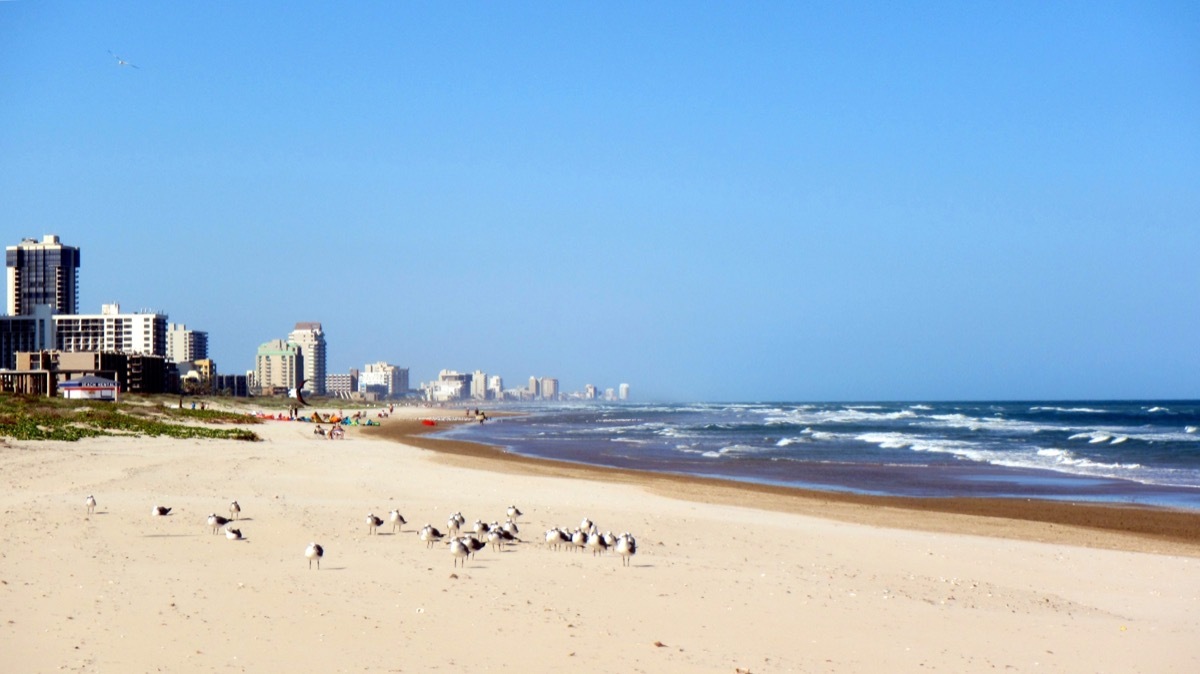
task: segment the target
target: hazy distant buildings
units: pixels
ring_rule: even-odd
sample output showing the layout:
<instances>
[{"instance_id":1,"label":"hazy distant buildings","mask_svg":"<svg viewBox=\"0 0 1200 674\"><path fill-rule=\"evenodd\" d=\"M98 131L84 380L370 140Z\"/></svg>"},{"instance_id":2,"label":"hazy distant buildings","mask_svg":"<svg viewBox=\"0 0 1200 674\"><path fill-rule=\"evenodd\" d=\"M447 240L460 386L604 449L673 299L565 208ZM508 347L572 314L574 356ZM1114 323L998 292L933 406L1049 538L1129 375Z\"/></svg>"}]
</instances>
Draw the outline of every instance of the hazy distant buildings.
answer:
<instances>
[{"instance_id":1,"label":"hazy distant buildings","mask_svg":"<svg viewBox=\"0 0 1200 674\"><path fill-rule=\"evenodd\" d=\"M78 271L80 264L80 252L78 248L62 245L57 235L45 235L41 242L27 238L16 245L6 247L7 287L7 313L11 316L30 315L36 305L48 305L59 314L75 314L78 308Z\"/></svg>"},{"instance_id":2,"label":"hazy distant buildings","mask_svg":"<svg viewBox=\"0 0 1200 674\"><path fill-rule=\"evenodd\" d=\"M620 400L624 401L629 399L630 386L626 383L621 383L618 388L619 393L618 394Z\"/></svg>"},{"instance_id":3,"label":"hazy distant buildings","mask_svg":"<svg viewBox=\"0 0 1200 674\"><path fill-rule=\"evenodd\" d=\"M358 377L358 391L364 393L374 393L382 397L393 398L406 394L409 386L408 378L409 374L408 368L402 368L383 362L367 364Z\"/></svg>"},{"instance_id":4,"label":"hazy distant buildings","mask_svg":"<svg viewBox=\"0 0 1200 674\"><path fill-rule=\"evenodd\" d=\"M595 400L597 397L597 387L592 384L586 384L584 391L584 399L589 400Z\"/></svg>"},{"instance_id":5,"label":"hazy distant buildings","mask_svg":"<svg viewBox=\"0 0 1200 674\"><path fill-rule=\"evenodd\" d=\"M166 354L168 361L173 362L197 361L208 358L208 332L189 330L184 324L168 324L166 336Z\"/></svg>"},{"instance_id":6,"label":"hazy distant buildings","mask_svg":"<svg viewBox=\"0 0 1200 674\"><path fill-rule=\"evenodd\" d=\"M297 322L293 331L289 334L288 341L299 346L303 359L303 371L302 378L305 382L304 389L318 395L325 395L326 371L326 344L321 323L317 322Z\"/></svg>"},{"instance_id":7,"label":"hazy distant buildings","mask_svg":"<svg viewBox=\"0 0 1200 674\"><path fill-rule=\"evenodd\" d=\"M540 380L536 377L532 375L529 379L528 392L529 397L535 399L541 396Z\"/></svg>"},{"instance_id":8,"label":"hazy distant buildings","mask_svg":"<svg viewBox=\"0 0 1200 674\"><path fill-rule=\"evenodd\" d=\"M254 385L260 392L267 394L278 391L283 392L297 387L303 377L303 357L301 349L298 345L277 339L261 344L257 351L254 374Z\"/></svg>"},{"instance_id":9,"label":"hazy distant buildings","mask_svg":"<svg viewBox=\"0 0 1200 674\"><path fill-rule=\"evenodd\" d=\"M349 398L352 393L358 392L359 370L353 368L347 373L331 373L326 375L325 382L325 387L326 395L344 398Z\"/></svg>"},{"instance_id":10,"label":"hazy distant buildings","mask_svg":"<svg viewBox=\"0 0 1200 674\"><path fill-rule=\"evenodd\" d=\"M545 400L554 400L558 398L559 390L557 378L542 377L539 381L540 397Z\"/></svg>"},{"instance_id":11,"label":"hazy distant buildings","mask_svg":"<svg viewBox=\"0 0 1200 674\"><path fill-rule=\"evenodd\" d=\"M56 349L65 352L105 352L154 355L166 357L167 343L167 315L155 312L121 313L119 304L103 304L101 313L89 315L63 314L54 316Z\"/></svg>"},{"instance_id":12,"label":"hazy distant buildings","mask_svg":"<svg viewBox=\"0 0 1200 674\"><path fill-rule=\"evenodd\" d=\"M489 378L487 389L489 398L495 400L500 400L504 398L503 385L503 379L498 375L494 375Z\"/></svg>"},{"instance_id":13,"label":"hazy distant buildings","mask_svg":"<svg viewBox=\"0 0 1200 674\"><path fill-rule=\"evenodd\" d=\"M483 371L477 370L471 375L470 386L470 395L473 400L487 400L489 397L487 375Z\"/></svg>"}]
</instances>

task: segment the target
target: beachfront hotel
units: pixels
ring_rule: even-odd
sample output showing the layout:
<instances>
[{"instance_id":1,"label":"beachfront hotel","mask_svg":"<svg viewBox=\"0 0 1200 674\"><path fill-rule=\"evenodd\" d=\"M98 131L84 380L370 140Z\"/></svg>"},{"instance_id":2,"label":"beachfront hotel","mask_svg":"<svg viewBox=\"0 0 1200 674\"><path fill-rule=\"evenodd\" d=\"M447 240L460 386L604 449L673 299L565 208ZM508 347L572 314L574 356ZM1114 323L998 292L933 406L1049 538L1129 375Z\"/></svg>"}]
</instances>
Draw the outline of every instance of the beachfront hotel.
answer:
<instances>
[{"instance_id":1,"label":"beachfront hotel","mask_svg":"<svg viewBox=\"0 0 1200 674\"><path fill-rule=\"evenodd\" d=\"M150 355L166 357L167 341L167 314L150 311L134 313L121 313L119 304L103 304L99 314L71 314L54 316L56 349L66 352L107 352Z\"/></svg>"},{"instance_id":2,"label":"beachfront hotel","mask_svg":"<svg viewBox=\"0 0 1200 674\"><path fill-rule=\"evenodd\" d=\"M277 392L285 393L297 387L303 377L303 357L301 349L298 345L281 339L277 339L261 344L256 353L254 376L254 387L262 394Z\"/></svg>"},{"instance_id":3,"label":"beachfront hotel","mask_svg":"<svg viewBox=\"0 0 1200 674\"><path fill-rule=\"evenodd\" d=\"M71 314L77 312L78 300L78 271L80 264L80 252L78 248L61 244L57 235L47 234L40 243L34 239L26 238L16 245L6 247L7 287L7 312L9 316L31 315L37 305L48 305L59 314Z\"/></svg>"},{"instance_id":4,"label":"beachfront hotel","mask_svg":"<svg viewBox=\"0 0 1200 674\"><path fill-rule=\"evenodd\" d=\"M324 395L326 391L326 343L321 322L297 322L293 330L288 337L288 342L297 345L300 349L303 360L303 369L302 378L305 382L303 390L319 395Z\"/></svg>"}]
</instances>

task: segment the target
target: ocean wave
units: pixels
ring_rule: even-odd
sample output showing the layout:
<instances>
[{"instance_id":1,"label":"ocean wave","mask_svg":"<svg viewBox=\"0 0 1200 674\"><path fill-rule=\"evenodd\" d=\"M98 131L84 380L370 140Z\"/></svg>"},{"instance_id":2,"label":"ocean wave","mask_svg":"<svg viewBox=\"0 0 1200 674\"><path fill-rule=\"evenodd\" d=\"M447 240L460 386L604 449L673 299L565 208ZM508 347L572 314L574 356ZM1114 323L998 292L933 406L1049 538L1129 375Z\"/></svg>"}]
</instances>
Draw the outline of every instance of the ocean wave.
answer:
<instances>
[{"instance_id":1,"label":"ocean wave","mask_svg":"<svg viewBox=\"0 0 1200 674\"><path fill-rule=\"evenodd\" d=\"M1091 408L1079 407L1070 408L1051 406L1036 406L1029 409L1036 412L1045 411L1068 413L1101 414L1110 414L1110 410L1103 410Z\"/></svg>"},{"instance_id":2,"label":"ocean wave","mask_svg":"<svg viewBox=\"0 0 1200 674\"><path fill-rule=\"evenodd\" d=\"M785 437L776 442L774 446L781 447L785 447L797 444L808 443L812 441L808 438L802 437Z\"/></svg>"}]
</instances>

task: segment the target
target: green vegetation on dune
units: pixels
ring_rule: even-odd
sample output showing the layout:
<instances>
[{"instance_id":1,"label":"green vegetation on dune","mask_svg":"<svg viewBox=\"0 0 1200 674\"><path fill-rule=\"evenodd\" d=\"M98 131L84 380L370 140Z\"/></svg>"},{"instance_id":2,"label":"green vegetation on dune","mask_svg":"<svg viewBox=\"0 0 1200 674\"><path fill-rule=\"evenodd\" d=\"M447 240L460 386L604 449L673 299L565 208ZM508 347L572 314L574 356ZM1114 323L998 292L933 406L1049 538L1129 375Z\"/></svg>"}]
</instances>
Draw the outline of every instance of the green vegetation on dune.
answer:
<instances>
[{"instance_id":1,"label":"green vegetation on dune","mask_svg":"<svg viewBox=\"0 0 1200 674\"><path fill-rule=\"evenodd\" d=\"M220 424L257 424L260 420L245 415L219 410L188 410L165 407L122 403L78 401L0 394L0 435L22 440L51 440L74 441L88 437L125 435L142 436L164 436L178 438L205 438L256 441L261 438L248 429L213 427Z\"/></svg>"}]
</instances>

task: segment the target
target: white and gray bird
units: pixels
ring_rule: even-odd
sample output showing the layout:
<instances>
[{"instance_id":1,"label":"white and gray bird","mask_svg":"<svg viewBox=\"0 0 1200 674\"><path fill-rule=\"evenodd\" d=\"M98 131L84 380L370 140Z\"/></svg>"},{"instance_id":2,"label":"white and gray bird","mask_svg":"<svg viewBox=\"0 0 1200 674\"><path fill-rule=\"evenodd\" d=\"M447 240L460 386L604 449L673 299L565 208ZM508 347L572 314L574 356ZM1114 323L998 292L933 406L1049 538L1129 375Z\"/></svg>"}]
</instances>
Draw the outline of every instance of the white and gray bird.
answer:
<instances>
[{"instance_id":1,"label":"white and gray bird","mask_svg":"<svg viewBox=\"0 0 1200 674\"><path fill-rule=\"evenodd\" d=\"M503 530L515 536L519 533L519 529L515 521L510 518L502 526Z\"/></svg>"},{"instance_id":2,"label":"white and gray bird","mask_svg":"<svg viewBox=\"0 0 1200 674\"><path fill-rule=\"evenodd\" d=\"M211 529L211 533L216 534L218 530L230 521L226 518L212 513L207 517L207 522Z\"/></svg>"},{"instance_id":3,"label":"white and gray bird","mask_svg":"<svg viewBox=\"0 0 1200 674\"><path fill-rule=\"evenodd\" d=\"M238 529L230 527L226 527L225 532L226 538L230 540L243 540L242 532Z\"/></svg>"},{"instance_id":4,"label":"white and gray bird","mask_svg":"<svg viewBox=\"0 0 1200 674\"><path fill-rule=\"evenodd\" d=\"M371 513L366 516L366 520L369 526L368 534L376 534L379 526L383 524L384 521Z\"/></svg>"},{"instance_id":5,"label":"white and gray bird","mask_svg":"<svg viewBox=\"0 0 1200 674\"><path fill-rule=\"evenodd\" d=\"M85 500L85 505L87 509L88 514L94 514L97 503L93 495L88 495Z\"/></svg>"},{"instance_id":6,"label":"white and gray bird","mask_svg":"<svg viewBox=\"0 0 1200 674\"><path fill-rule=\"evenodd\" d=\"M403 525L407 523L407 520L400 514L398 510L392 510L389 514L389 520L393 526L393 532L400 531L402 532Z\"/></svg>"},{"instance_id":7,"label":"white and gray bird","mask_svg":"<svg viewBox=\"0 0 1200 674\"><path fill-rule=\"evenodd\" d=\"M510 505L507 509L507 516L515 520L524 514L514 505Z\"/></svg>"},{"instance_id":8,"label":"white and gray bird","mask_svg":"<svg viewBox=\"0 0 1200 674\"><path fill-rule=\"evenodd\" d=\"M170 507L165 507L155 505L152 510L152 515L157 516L165 516L173 509Z\"/></svg>"},{"instance_id":9,"label":"white and gray bird","mask_svg":"<svg viewBox=\"0 0 1200 674\"><path fill-rule=\"evenodd\" d=\"M464 568L471 551L465 541L461 538L453 538L449 544L450 551L454 557L454 564L456 568L460 558Z\"/></svg>"},{"instance_id":10,"label":"white and gray bird","mask_svg":"<svg viewBox=\"0 0 1200 674\"><path fill-rule=\"evenodd\" d=\"M137 65L133 64L110 50L107 52L117 60L117 65L123 67L127 66L135 69L139 69Z\"/></svg>"},{"instance_id":11,"label":"white and gray bird","mask_svg":"<svg viewBox=\"0 0 1200 674\"><path fill-rule=\"evenodd\" d=\"M241 507L236 500L231 502L229 507L230 519L236 520L239 516L241 511Z\"/></svg>"},{"instance_id":12,"label":"white and gray bird","mask_svg":"<svg viewBox=\"0 0 1200 674\"><path fill-rule=\"evenodd\" d=\"M554 549L558 549L564 544L569 542L569 536L559 528L555 527L546 531L545 536L546 545Z\"/></svg>"},{"instance_id":13,"label":"white and gray bird","mask_svg":"<svg viewBox=\"0 0 1200 674\"><path fill-rule=\"evenodd\" d=\"M592 533L587 538L586 544L592 551L594 556L601 554L607 550L608 546L602 534L596 533Z\"/></svg>"},{"instance_id":14,"label":"white and gray bird","mask_svg":"<svg viewBox=\"0 0 1200 674\"><path fill-rule=\"evenodd\" d=\"M309 569L311 570L313 561L316 560L318 571L320 567L320 561L324 553L323 547L315 542L311 542L305 550L305 556L309 561Z\"/></svg>"},{"instance_id":15,"label":"white and gray bird","mask_svg":"<svg viewBox=\"0 0 1200 674\"><path fill-rule=\"evenodd\" d=\"M428 524L420 530L419 539L427 543L427 548L432 548L435 543L443 538L445 536L440 531Z\"/></svg>"},{"instance_id":16,"label":"white and gray bird","mask_svg":"<svg viewBox=\"0 0 1200 674\"><path fill-rule=\"evenodd\" d=\"M624 533L617 539L617 544L615 549L617 553L622 556L623 566L629 566L631 561L631 557L636 554L636 541L633 536L628 533Z\"/></svg>"}]
</instances>

